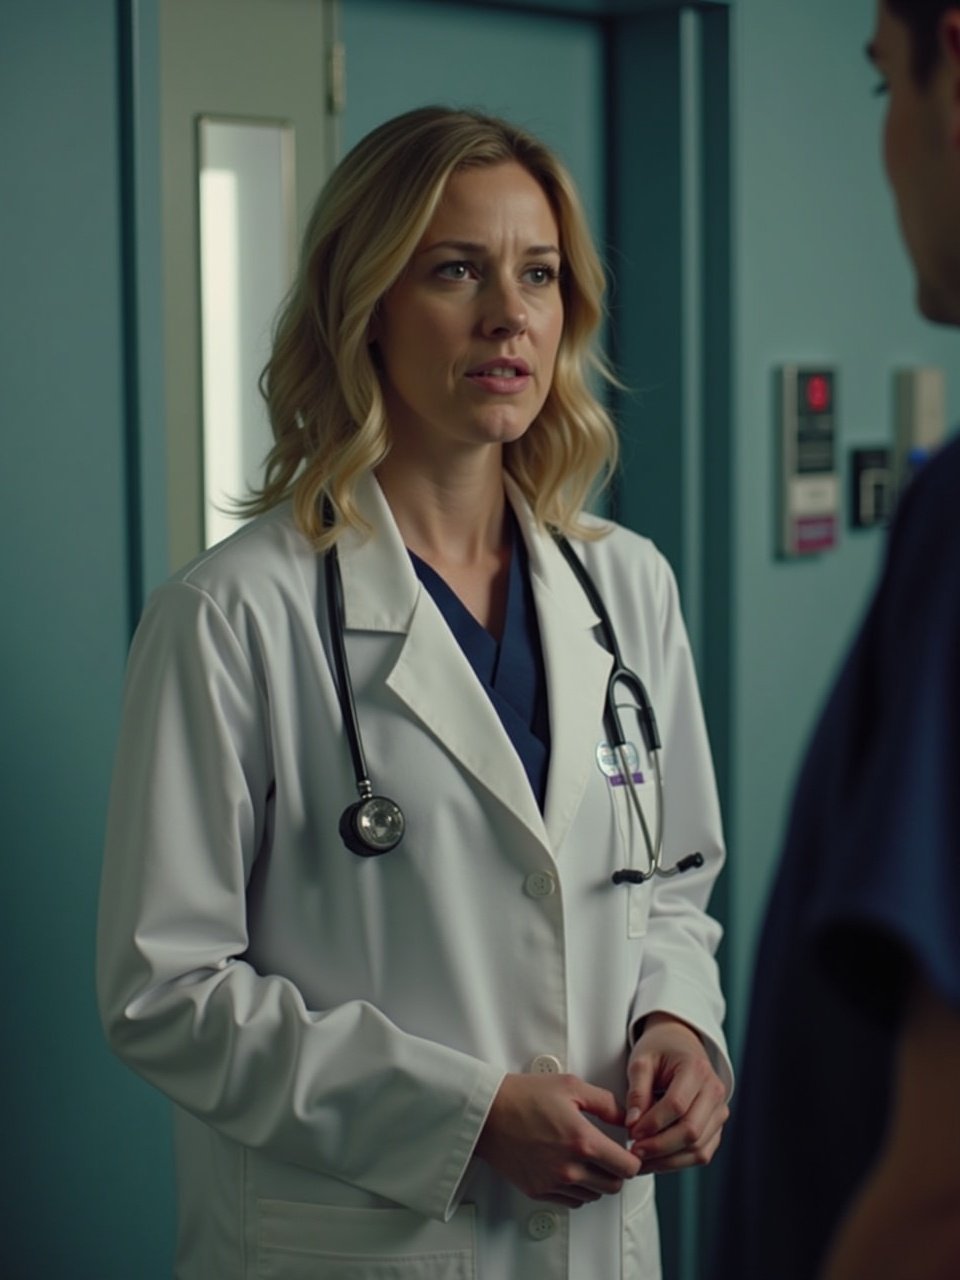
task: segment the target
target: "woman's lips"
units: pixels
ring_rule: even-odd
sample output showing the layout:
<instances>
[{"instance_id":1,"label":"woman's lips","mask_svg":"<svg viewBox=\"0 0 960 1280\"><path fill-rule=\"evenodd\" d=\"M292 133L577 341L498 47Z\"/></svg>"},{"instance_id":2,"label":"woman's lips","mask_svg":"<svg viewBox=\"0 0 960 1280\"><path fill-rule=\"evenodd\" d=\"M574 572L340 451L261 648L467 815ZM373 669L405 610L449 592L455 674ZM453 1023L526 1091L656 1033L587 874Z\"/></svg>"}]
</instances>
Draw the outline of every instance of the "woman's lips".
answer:
<instances>
[{"instance_id":1,"label":"woman's lips","mask_svg":"<svg viewBox=\"0 0 960 1280\"><path fill-rule=\"evenodd\" d=\"M531 380L530 370L525 361L507 359L489 361L470 370L466 376L472 383L491 393L506 395L517 394L526 389Z\"/></svg>"}]
</instances>

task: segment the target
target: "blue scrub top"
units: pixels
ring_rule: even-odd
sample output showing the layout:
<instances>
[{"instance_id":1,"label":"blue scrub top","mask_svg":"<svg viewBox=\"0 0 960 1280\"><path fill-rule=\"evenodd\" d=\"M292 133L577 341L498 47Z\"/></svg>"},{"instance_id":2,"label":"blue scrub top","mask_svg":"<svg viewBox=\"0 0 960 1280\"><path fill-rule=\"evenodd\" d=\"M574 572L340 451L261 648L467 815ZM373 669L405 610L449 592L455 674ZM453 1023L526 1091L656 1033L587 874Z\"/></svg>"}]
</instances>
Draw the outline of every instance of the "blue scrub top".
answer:
<instances>
[{"instance_id":1,"label":"blue scrub top","mask_svg":"<svg viewBox=\"0 0 960 1280\"><path fill-rule=\"evenodd\" d=\"M506 613L502 637L499 643L471 614L441 576L413 552L409 552L416 573L433 598L495 708L523 764L541 810L544 806L549 758L550 739L545 670L525 544L511 512L509 521L511 544Z\"/></svg>"},{"instance_id":2,"label":"blue scrub top","mask_svg":"<svg viewBox=\"0 0 960 1280\"><path fill-rule=\"evenodd\" d=\"M716 1280L750 1277L803 1280L819 1274L840 1218L871 1168L884 1139L891 1105L893 1073L905 997L917 977L960 1013L960 553L960 444L957 439L924 469L905 494L894 526L881 583L814 736L798 785L782 861L772 893L757 959L749 1025L730 1132L724 1142L723 1196L711 1275Z\"/></svg>"}]
</instances>

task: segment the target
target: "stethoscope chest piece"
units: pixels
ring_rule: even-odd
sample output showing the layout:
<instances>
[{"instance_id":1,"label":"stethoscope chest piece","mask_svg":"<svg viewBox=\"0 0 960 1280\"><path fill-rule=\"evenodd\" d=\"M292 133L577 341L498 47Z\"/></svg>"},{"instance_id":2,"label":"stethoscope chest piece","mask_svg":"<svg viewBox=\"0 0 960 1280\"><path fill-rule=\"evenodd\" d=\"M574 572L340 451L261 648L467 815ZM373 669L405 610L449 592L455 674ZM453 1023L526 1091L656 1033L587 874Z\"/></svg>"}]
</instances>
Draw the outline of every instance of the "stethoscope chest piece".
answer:
<instances>
[{"instance_id":1,"label":"stethoscope chest piece","mask_svg":"<svg viewBox=\"0 0 960 1280\"><path fill-rule=\"evenodd\" d=\"M339 825L339 832L347 848L356 855L363 857L373 857L387 853L399 844L404 834L405 820L401 809L395 802L384 796L373 795L360 800L347 808L342 814Z\"/></svg>"}]
</instances>

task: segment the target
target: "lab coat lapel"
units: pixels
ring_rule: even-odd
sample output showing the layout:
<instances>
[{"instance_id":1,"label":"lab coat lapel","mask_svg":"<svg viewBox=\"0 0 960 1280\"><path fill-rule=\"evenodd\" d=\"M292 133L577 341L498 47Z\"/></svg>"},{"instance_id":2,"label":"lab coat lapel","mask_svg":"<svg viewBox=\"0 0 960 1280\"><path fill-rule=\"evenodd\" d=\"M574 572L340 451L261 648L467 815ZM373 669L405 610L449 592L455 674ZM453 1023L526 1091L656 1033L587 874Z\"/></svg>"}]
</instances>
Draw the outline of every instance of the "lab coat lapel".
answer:
<instances>
[{"instance_id":1,"label":"lab coat lapel","mask_svg":"<svg viewBox=\"0 0 960 1280\"><path fill-rule=\"evenodd\" d=\"M406 638L385 683L469 773L528 828L541 844L548 845L543 820L524 768L494 707L430 595L417 578L385 498L372 476L358 486L357 499L360 512L373 527L375 535L365 540L351 531L342 537L340 553L347 630L406 632Z\"/></svg>"},{"instance_id":2,"label":"lab coat lapel","mask_svg":"<svg viewBox=\"0 0 960 1280\"><path fill-rule=\"evenodd\" d=\"M603 732L602 719L607 680L613 660L594 635L598 620L573 573L549 534L538 529L524 500L511 483L509 490L527 545L546 670L551 736L545 819L548 836L554 851L559 850L581 803L591 769L597 768L596 749Z\"/></svg>"}]
</instances>

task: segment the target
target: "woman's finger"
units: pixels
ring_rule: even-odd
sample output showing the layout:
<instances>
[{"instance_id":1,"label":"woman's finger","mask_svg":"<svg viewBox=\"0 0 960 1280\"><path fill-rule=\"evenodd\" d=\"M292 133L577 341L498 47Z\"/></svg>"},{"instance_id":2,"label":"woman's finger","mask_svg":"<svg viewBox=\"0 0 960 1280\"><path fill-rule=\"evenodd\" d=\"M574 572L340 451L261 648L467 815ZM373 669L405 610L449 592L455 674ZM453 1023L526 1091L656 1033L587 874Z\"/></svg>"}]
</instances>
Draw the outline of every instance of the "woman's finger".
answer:
<instances>
[{"instance_id":1,"label":"woman's finger","mask_svg":"<svg viewBox=\"0 0 960 1280\"><path fill-rule=\"evenodd\" d=\"M656 1171L655 1167L661 1160L688 1153L694 1157L694 1164L708 1149L712 1156L730 1112L725 1103L715 1105L710 1098L699 1097L688 1113L658 1133L634 1143L634 1152L641 1158L645 1172Z\"/></svg>"},{"instance_id":2,"label":"woman's finger","mask_svg":"<svg viewBox=\"0 0 960 1280\"><path fill-rule=\"evenodd\" d=\"M722 1125L704 1145L659 1158L644 1158L643 1174L655 1174L675 1172L690 1168L701 1167L711 1162L720 1144L722 1133Z\"/></svg>"}]
</instances>

